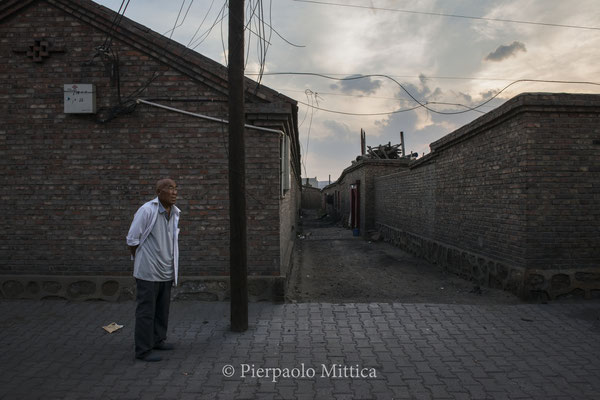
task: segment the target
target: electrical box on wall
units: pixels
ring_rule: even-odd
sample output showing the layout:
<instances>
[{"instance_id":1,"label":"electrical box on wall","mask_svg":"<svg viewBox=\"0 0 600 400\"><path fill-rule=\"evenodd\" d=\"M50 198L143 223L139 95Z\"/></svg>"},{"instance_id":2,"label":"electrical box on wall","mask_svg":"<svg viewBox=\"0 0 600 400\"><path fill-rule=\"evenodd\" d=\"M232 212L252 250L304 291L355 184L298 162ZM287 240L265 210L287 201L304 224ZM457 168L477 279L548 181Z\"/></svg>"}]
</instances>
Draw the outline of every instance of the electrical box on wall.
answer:
<instances>
[{"instance_id":1,"label":"electrical box on wall","mask_svg":"<svg viewBox=\"0 0 600 400\"><path fill-rule=\"evenodd\" d=\"M64 84L64 113L96 113L96 101L95 84Z\"/></svg>"}]
</instances>

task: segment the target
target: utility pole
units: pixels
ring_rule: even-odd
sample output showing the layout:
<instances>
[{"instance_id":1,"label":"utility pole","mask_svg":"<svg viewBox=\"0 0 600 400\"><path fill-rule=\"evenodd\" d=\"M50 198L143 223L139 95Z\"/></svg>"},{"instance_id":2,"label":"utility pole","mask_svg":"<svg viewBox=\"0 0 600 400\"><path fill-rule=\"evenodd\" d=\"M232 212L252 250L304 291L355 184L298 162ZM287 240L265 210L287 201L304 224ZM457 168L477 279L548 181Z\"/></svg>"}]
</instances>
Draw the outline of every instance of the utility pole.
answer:
<instances>
[{"instance_id":1,"label":"utility pole","mask_svg":"<svg viewBox=\"0 0 600 400\"><path fill-rule=\"evenodd\" d=\"M361 127L361 155L364 156L366 152L366 133Z\"/></svg>"},{"instance_id":2,"label":"utility pole","mask_svg":"<svg viewBox=\"0 0 600 400\"><path fill-rule=\"evenodd\" d=\"M406 156L405 151L404 133L405 132L401 131L400 131L400 136L402 152L402 157Z\"/></svg>"},{"instance_id":3,"label":"utility pole","mask_svg":"<svg viewBox=\"0 0 600 400\"><path fill-rule=\"evenodd\" d=\"M229 55L228 76L229 98L229 190L230 212L230 279L231 301L231 330L235 332L245 332L248 328L247 254L246 227L245 174L245 156L244 127L245 123L244 88L244 0L229 0L229 32L228 41Z\"/></svg>"}]
</instances>

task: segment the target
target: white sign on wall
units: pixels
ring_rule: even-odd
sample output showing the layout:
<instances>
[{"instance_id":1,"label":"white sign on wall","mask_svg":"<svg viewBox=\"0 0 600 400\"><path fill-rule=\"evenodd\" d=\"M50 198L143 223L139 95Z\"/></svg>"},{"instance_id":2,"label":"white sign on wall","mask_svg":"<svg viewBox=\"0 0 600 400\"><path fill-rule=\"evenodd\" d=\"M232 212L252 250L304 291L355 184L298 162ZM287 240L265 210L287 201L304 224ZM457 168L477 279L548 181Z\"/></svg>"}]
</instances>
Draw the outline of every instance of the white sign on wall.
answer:
<instances>
[{"instance_id":1,"label":"white sign on wall","mask_svg":"<svg viewBox=\"0 0 600 400\"><path fill-rule=\"evenodd\" d=\"M95 84L64 84L64 113L96 113Z\"/></svg>"}]
</instances>

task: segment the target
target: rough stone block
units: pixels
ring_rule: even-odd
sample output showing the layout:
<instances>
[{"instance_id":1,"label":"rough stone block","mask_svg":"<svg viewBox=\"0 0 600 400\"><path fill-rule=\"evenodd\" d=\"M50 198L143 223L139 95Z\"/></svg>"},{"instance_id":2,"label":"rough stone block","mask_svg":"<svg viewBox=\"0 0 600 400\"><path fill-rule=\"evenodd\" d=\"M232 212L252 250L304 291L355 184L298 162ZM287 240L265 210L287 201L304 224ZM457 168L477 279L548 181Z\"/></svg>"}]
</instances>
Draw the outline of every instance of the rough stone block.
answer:
<instances>
[{"instance_id":1,"label":"rough stone block","mask_svg":"<svg viewBox=\"0 0 600 400\"><path fill-rule=\"evenodd\" d=\"M557 274L553 276L552 276L551 280L550 285L552 291L561 291L570 287L571 285L571 280L568 274Z\"/></svg>"},{"instance_id":2,"label":"rough stone block","mask_svg":"<svg viewBox=\"0 0 600 400\"><path fill-rule=\"evenodd\" d=\"M575 275L575 279L580 282L596 282L600 281L600 272L595 273L593 272L576 272Z\"/></svg>"},{"instance_id":3,"label":"rough stone block","mask_svg":"<svg viewBox=\"0 0 600 400\"><path fill-rule=\"evenodd\" d=\"M14 280L10 280L3 283L2 287L4 295L8 298L19 298L21 294L25 293L25 289L22 283Z\"/></svg>"},{"instance_id":4,"label":"rough stone block","mask_svg":"<svg viewBox=\"0 0 600 400\"><path fill-rule=\"evenodd\" d=\"M544 276L539 274L530 274L527 278L525 284L526 288L531 289L541 289L547 286Z\"/></svg>"},{"instance_id":5,"label":"rough stone block","mask_svg":"<svg viewBox=\"0 0 600 400\"><path fill-rule=\"evenodd\" d=\"M103 296L108 296L108 297L112 296L116 294L119 288L119 283L111 280L111 281L104 282L102 285L102 292Z\"/></svg>"},{"instance_id":6,"label":"rough stone block","mask_svg":"<svg viewBox=\"0 0 600 400\"><path fill-rule=\"evenodd\" d=\"M39 293L40 291L40 287L39 283L34 281L30 281L27 285L27 292L32 294L35 295Z\"/></svg>"},{"instance_id":7,"label":"rough stone block","mask_svg":"<svg viewBox=\"0 0 600 400\"><path fill-rule=\"evenodd\" d=\"M70 284L67 290L67 294L71 297L76 299L82 297L88 296L94 294L96 290L96 284L91 281L78 281Z\"/></svg>"},{"instance_id":8,"label":"rough stone block","mask_svg":"<svg viewBox=\"0 0 600 400\"><path fill-rule=\"evenodd\" d=\"M49 294L54 294L58 293L61 289L61 285L59 282L51 281L44 281L42 284L42 289L46 292L51 293Z\"/></svg>"},{"instance_id":9,"label":"rough stone block","mask_svg":"<svg viewBox=\"0 0 600 400\"><path fill-rule=\"evenodd\" d=\"M571 299L576 298L581 299L585 298L585 292L583 289L577 288L567 293L557 295L555 298L558 299Z\"/></svg>"}]
</instances>

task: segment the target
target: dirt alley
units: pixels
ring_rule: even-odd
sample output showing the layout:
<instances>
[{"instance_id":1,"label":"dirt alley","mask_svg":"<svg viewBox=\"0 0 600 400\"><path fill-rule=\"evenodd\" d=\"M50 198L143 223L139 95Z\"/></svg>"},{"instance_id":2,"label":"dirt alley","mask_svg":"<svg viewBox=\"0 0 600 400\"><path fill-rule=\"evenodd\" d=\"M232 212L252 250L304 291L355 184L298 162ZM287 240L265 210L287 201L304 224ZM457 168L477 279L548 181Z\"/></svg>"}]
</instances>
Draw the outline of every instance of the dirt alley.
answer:
<instances>
[{"instance_id":1,"label":"dirt alley","mask_svg":"<svg viewBox=\"0 0 600 400\"><path fill-rule=\"evenodd\" d=\"M287 302L365 303L372 302L427 303L460 304L517 304L523 301L508 292L478 286L453 274L444 272L441 268L383 241L371 242L361 237L354 237L351 230L346 229L335 223L328 217L318 220L316 211L305 209L302 221L302 237L298 238L294 251L293 270L286 292Z\"/></svg>"}]
</instances>

